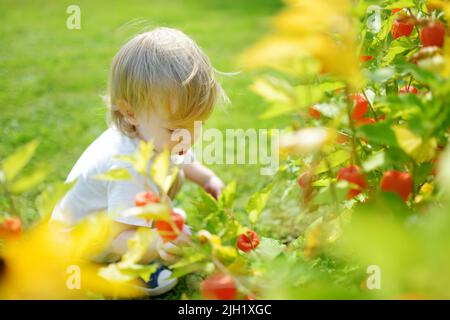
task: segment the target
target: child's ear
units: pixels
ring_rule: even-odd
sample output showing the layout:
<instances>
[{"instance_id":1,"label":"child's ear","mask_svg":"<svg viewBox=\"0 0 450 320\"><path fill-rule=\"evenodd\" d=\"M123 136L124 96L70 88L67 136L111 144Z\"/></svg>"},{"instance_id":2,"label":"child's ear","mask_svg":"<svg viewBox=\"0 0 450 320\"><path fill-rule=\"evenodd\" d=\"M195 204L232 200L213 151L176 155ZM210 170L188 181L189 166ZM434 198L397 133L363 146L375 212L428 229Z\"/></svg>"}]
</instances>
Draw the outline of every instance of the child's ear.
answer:
<instances>
[{"instance_id":1,"label":"child's ear","mask_svg":"<svg viewBox=\"0 0 450 320\"><path fill-rule=\"evenodd\" d=\"M117 106L120 112L123 116L129 123L133 125L137 125L136 114L132 107L131 106L128 102L124 100L121 100L117 102Z\"/></svg>"}]
</instances>

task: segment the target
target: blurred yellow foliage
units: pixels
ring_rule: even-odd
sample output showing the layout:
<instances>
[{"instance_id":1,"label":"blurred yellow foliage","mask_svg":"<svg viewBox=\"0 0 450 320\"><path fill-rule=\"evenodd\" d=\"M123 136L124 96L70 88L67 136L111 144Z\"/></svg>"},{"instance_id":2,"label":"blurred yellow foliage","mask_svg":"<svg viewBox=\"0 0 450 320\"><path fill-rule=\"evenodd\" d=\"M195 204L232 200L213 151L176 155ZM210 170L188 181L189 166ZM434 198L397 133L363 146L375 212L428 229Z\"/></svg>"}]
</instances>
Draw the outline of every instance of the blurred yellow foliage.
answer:
<instances>
[{"instance_id":1,"label":"blurred yellow foliage","mask_svg":"<svg viewBox=\"0 0 450 320\"><path fill-rule=\"evenodd\" d=\"M320 150L321 148L334 141L335 133L332 129L323 127L310 127L287 133L283 134L280 138L280 152L281 156L296 155L308 154L308 153Z\"/></svg>"},{"instance_id":2,"label":"blurred yellow foliage","mask_svg":"<svg viewBox=\"0 0 450 320\"><path fill-rule=\"evenodd\" d=\"M344 80L355 88L360 86L362 81L359 66L356 30L356 21L352 14L352 0L339 0L333 1L319 0L315 1L297 0L287 2L288 6L275 17L273 21L274 31L246 51L242 56L240 61L243 66L249 68L255 68L263 66L273 66L285 62L285 60L303 58L311 56L320 61L322 72L333 74Z\"/></svg>"},{"instance_id":3,"label":"blurred yellow foliage","mask_svg":"<svg viewBox=\"0 0 450 320\"><path fill-rule=\"evenodd\" d=\"M111 298L126 297L134 297L140 294L137 288L128 283L114 283L107 281L98 275L98 271L101 265L91 262L95 255L99 254L105 247L113 231L113 226L110 219L104 215L100 214L87 219L69 231L64 226L55 224L49 227L47 220L42 221L19 239L5 242L0 249L0 256L5 265L4 271L0 276L0 299L77 299L86 298L86 293L90 292Z\"/></svg>"},{"instance_id":4,"label":"blurred yellow foliage","mask_svg":"<svg viewBox=\"0 0 450 320\"><path fill-rule=\"evenodd\" d=\"M428 139L424 139L416 135L407 128L403 126L394 126L393 128L398 142L401 148L415 160L419 163L430 161L434 158L436 152L437 144L436 138L433 137Z\"/></svg>"}]
</instances>

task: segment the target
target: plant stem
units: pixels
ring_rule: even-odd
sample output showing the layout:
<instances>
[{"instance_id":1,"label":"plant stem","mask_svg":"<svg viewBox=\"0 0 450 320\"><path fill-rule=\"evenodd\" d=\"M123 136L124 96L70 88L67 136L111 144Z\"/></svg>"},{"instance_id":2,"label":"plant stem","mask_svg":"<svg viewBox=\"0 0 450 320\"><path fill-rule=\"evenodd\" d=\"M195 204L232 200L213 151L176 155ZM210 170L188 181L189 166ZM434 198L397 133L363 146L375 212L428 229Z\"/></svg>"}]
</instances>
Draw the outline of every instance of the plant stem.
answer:
<instances>
[{"instance_id":1,"label":"plant stem","mask_svg":"<svg viewBox=\"0 0 450 320\"><path fill-rule=\"evenodd\" d=\"M350 93L349 88L350 87L346 86L346 95L347 101L346 106L347 110L347 114L350 128L352 132L352 136L351 140L352 150L353 159L352 159L354 164L360 165L360 160L357 154L356 141L356 130L353 123L351 115L352 109L352 102L350 99Z\"/></svg>"},{"instance_id":2,"label":"plant stem","mask_svg":"<svg viewBox=\"0 0 450 320\"><path fill-rule=\"evenodd\" d=\"M378 118L372 104L368 98L364 90L362 92L364 96L368 103L368 105L370 109L373 114L375 121L378 122Z\"/></svg>"},{"instance_id":3,"label":"plant stem","mask_svg":"<svg viewBox=\"0 0 450 320\"><path fill-rule=\"evenodd\" d=\"M328 169L328 175L331 181L330 182L330 192L333 199L334 205L337 209L338 200L335 183L331 174L331 165L329 161L326 157L326 155L323 159Z\"/></svg>"},{"instance_id":4,"label":"plant stem","mask_svg":"<svg viewBox=\"0 0 450 320\"><path fill-rule=\"evenodd\" d=\"M211 258L211 260L221 272L226 274L232 278L240 289L245 293L248 294L253 294L253 292L244 285L235 277L230 273L227 267L223 265L220 261L211 254L210 260ZM201 248L189 239L187 239L186 243L196 250L200 252L204 252Z\"/></svg>"},{"instance_id":5,"label":"plant stem","mask_svg":"<svg viewBox=\"0 0 450 320\"><path fill-rule=\"evenodd\" d=\"M6 183L1 183L3 191L9 203L9 209L10 209L13 216L15 216L19 217L19 213L15 205L15 202L13 197L9 191L7 187Z\"/></svg>"},{"instance_id":6,"label":"plant stem","mask_svg":"<svg viewBox=\"0 0 450 320\"><path fill-rule=\"evenodd\" d=\"M410 16L415 18L415 17L410 8L407 8L407 10L410 15ZM418 35L420 34L419 31L419 30L416 23L414 24L414 28L415 28Z\"/></svg>"},{"instance_id":7,"label":"plant stem","mask_svg":"<svg viewBox=\"0 0 450 320\"><path fill-rule=\"evenodd\" d=\"M409 89L413 80L413 76L411 74L409 82L406 88L407 90L408 93L409 91Z\"/></svg>"}]
</instances>

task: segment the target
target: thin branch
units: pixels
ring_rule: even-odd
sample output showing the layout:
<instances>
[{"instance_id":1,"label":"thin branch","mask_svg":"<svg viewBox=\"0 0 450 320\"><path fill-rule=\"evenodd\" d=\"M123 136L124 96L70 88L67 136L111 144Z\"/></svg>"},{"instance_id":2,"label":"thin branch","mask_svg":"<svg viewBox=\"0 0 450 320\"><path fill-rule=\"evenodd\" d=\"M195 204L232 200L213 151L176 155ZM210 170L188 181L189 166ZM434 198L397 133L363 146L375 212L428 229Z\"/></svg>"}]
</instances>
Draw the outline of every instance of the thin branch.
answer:
<instances>
[{"instance_id":1,"label":"thin branch","mask_svg":"<svg viewBox=\"0 0 450 320\"><path fill-rule=\"evenodd\" d=\"M378 122L378 118L372 104L368 98L364 90L362 92L365 98L368 103L369 108L373 114L375 121Z\"/></svg>"}]
</instances>

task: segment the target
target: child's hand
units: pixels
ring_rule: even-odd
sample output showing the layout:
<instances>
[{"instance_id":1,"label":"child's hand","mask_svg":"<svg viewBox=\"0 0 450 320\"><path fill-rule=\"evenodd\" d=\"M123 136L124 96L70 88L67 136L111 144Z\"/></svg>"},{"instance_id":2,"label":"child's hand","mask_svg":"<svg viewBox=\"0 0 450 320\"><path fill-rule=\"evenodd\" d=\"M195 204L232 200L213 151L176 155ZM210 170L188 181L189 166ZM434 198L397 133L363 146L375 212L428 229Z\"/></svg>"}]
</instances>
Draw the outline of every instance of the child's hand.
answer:
<instances>
[{"instance_id":1,"label":"child's hand","mask_svg":"<svg viewBox=\"0 0 450 320\"><path fill-rule=\"evenodd\" d=\"M180 246L186 244L190 238L192 234L190 227L185 225L183 228L182 232L175 241L168 242L164 242L160 236L159 238L157 248L158 253L161 258L166 261L172 263L176 262L180 257L181 251Z\"/></svg>"},{"instance_id":2,"label":"child's hand","mask_svg":"<svg viewBox=\"0 0 450 320\"><path fill-rule=\"evenodd\" d=\"M202 187L207 193L211 194L214 198L218 199L224 187L224 184L221 179L216 176L214 172L204 166L197 161L195 161L191 164L185 164L183 168L185 175L188 179Z\"/></svg>"},{"instance_id":3,"label":"child's hand","mask_svg":"<svg viewBox=\"0 0 450 320\"><path fill-rule=\"evenodd\" d=\"M210 194L216 199L218 199L224 187L224 184L221 179L214 175L205 183L203 187L206 192Z\"/></svg>"}]
</instances>

